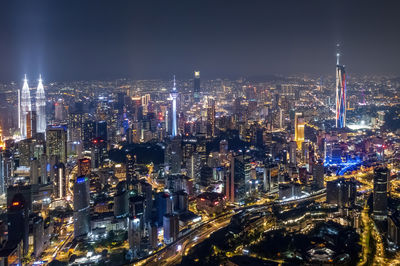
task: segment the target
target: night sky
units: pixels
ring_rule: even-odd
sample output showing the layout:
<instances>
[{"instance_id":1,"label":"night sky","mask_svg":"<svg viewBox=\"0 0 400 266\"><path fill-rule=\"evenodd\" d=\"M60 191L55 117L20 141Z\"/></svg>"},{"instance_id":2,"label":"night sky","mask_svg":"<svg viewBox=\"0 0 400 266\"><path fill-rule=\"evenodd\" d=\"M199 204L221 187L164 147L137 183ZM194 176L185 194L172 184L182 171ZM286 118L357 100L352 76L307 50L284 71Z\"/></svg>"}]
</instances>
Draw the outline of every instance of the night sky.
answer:
<instances>
[{"instance_id":1,"label":"night sky","mask_svg":"<svg viewBox=\"0 0 400 266\"><path fill-rule=\"evenodd\" d=\"M282 75L304 73L318 75L334 74L336 42L342 45L342 61L347 67L347 73L372 74L400 74L400 1L302 1L268 0L258 1L216 1L194 0L176 1L128 1L72 0L26 1L10 0L0 2L0 80L20 80L25 72L31 79L42 73L47 81L105 79L124 77L135 78L165 78L175 74L179 77L191 77L193 70L198 68L204 78L278 74Z\"/></svg>"}]
</instances>

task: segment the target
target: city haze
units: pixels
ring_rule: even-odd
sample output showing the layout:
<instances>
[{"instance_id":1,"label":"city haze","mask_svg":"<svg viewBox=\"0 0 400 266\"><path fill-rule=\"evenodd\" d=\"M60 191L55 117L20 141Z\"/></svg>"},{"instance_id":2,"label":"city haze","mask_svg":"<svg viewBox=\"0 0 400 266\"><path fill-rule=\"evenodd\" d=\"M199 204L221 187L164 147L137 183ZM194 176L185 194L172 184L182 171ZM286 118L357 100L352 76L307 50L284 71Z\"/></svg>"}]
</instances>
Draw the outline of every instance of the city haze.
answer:
<instances>
[{"instance_id":1,"label":"city haze","mask_svg":"<svg viewBox=\"0 0 400 266\"><path fill-rule=\"evenodd\" d=\"M182 77L191 77L193 69L201 69L204 78L243 76L306 74L322 75L331 74L334 60L336 42L341 44L346 63L353 74L400 74L400 56L397 52L400 42L400 35L396 33L400 25L400 17L396 14L400 7L398 1L197 1L80 1L41 1L3 1L0 13L0 58L7 63L0 66L0 81L21 80L21 73L46 73L47 81L128 78L142 79L147 78L170 78L172 72Z\"/></svg>"}]
</instances>

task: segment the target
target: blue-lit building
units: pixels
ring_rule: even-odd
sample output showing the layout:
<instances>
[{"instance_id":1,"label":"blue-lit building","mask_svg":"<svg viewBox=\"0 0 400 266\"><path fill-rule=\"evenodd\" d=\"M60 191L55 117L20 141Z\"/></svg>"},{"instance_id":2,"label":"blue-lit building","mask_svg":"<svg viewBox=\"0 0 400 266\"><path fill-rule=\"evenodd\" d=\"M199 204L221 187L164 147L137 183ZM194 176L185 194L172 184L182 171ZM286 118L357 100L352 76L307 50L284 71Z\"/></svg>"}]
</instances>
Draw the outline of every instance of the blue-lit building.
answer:
<instances>
[{"instance_id":1,"label":"blue-lit building","mask_svg":"<svg viewBox=\"0 0 400 266\"><path fill-rule=\"evenodd\" d=\"M171 197L168 193L160 192L156 194L155 204L156 210L156 220L157 224L159 227L163 225L163 217L165 214L169 214L172 213L172 201Z\"/></svg>"},{"instance_id":2,"label":"blue-lit building","mask_svg":"<svg viewBox=\"0 0 400 266\"><path fill-rule=\"evenodd\" d=\"M74 212L74 237L77 238L84 237L89 233L90 229L90 190L89 179L84 176L79 176L76 180L73 187L74 199L73 198Z\"/></svg>"}]
</instances>

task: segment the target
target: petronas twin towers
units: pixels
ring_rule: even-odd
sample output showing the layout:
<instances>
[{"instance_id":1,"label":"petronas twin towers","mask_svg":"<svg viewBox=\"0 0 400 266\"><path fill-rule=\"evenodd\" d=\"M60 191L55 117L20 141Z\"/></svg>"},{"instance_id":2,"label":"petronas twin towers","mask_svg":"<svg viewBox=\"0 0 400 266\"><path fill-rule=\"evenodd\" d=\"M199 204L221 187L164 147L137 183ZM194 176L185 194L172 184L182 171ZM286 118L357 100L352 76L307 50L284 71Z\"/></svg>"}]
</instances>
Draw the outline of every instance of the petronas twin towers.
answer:
<instances>
[{"instance_id":1,"label":"petronas twin towers","mask_svg":"<svg viewBox=\"0 0 400 266\"><path fill-rule=\"evenodd\" d=\"M25 74L24 82L21 93L19 95L19 110L18 108L19 116L19 126L22 139L28 138L32 136L32 130L43 134L46 130L46 116L45 109L46 103L45 98L45 94L41 76L39 78L36 94L36 110L35 115L32 111L31 97L27 79ZM35 126L37 128L31 128Z\"/></svg>"}]
</instances>

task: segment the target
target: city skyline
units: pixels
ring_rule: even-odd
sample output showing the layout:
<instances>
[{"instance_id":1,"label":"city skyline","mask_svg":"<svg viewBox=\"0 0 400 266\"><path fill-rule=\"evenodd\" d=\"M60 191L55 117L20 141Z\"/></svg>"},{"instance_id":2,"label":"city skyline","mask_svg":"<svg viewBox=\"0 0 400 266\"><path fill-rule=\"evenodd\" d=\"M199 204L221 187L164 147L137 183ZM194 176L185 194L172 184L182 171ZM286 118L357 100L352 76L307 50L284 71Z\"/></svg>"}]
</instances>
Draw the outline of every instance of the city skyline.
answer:
<instances>
[{"instance_id":1,"label":"city skyline","mask_svg":"<svg viewBox=\"0 0 400 266\"><path fill-rule=\"evenodd\" d=\"M0 10L0 197L0 265L139 265L143 266L206 265L400 265L400 66L399 3L392 1L236 1L163 1L43 0L31 1L15 0L3 4Z\"/></svg>"}]
</instances>

